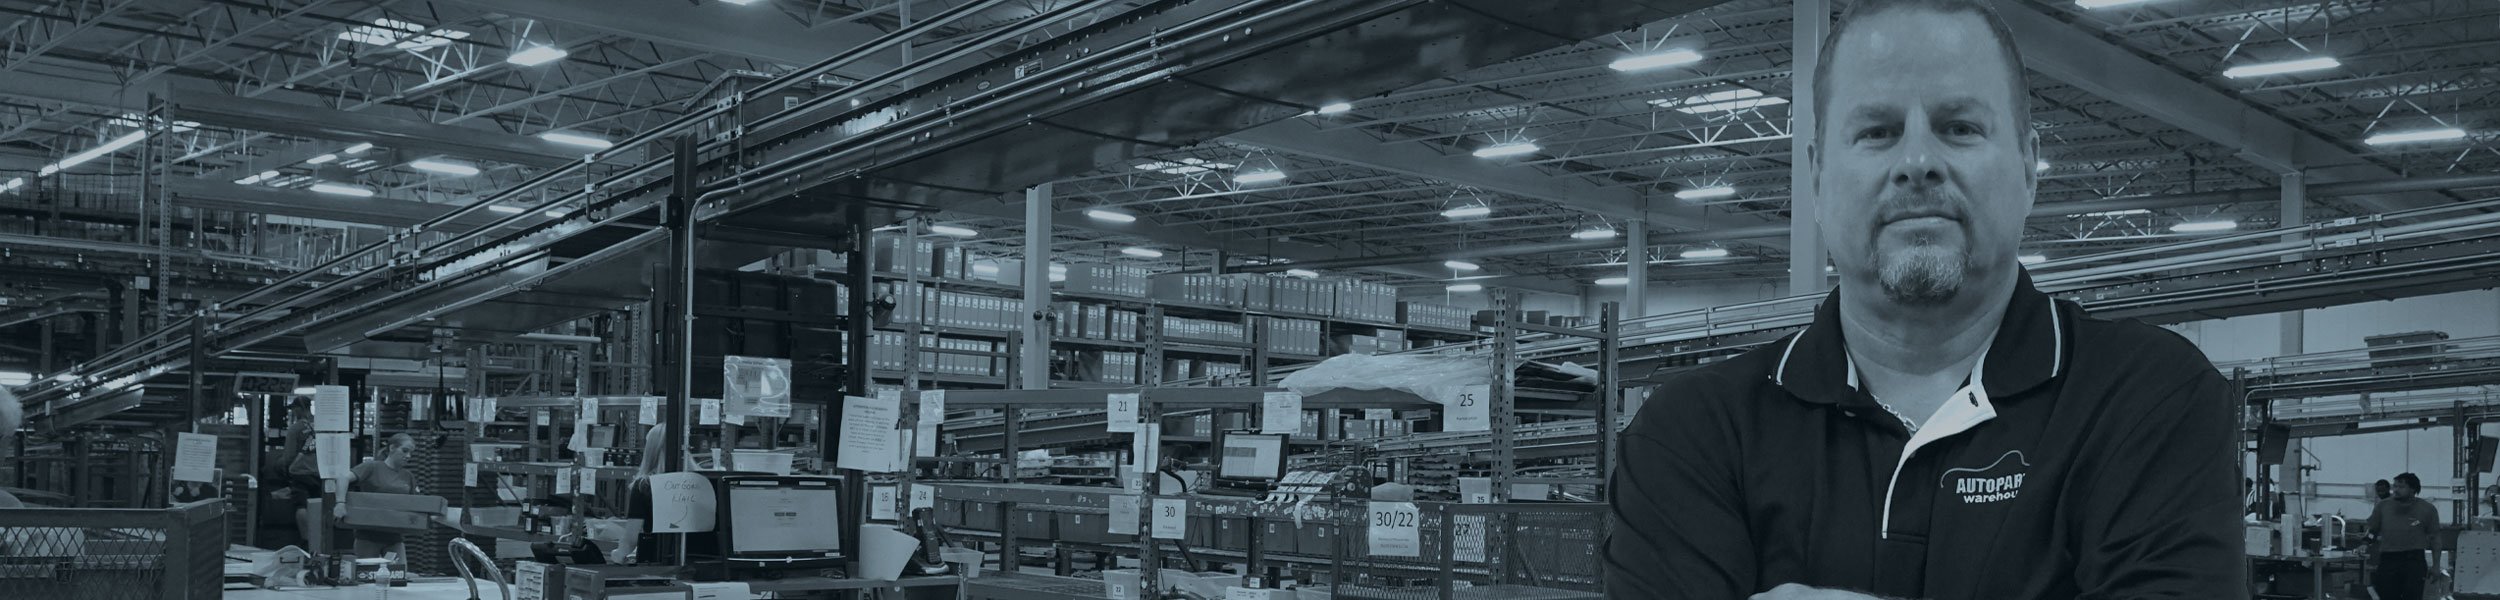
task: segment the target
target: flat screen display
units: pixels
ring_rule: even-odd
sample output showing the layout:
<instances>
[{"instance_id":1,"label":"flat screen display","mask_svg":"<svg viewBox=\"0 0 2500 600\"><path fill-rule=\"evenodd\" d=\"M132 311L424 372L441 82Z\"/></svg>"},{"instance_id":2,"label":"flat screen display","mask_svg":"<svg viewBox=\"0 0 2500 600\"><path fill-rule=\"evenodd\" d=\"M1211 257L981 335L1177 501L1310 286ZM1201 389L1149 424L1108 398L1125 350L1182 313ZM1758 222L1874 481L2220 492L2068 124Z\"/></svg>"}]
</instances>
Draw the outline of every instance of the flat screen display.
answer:
<instances>
[{"instance_id":1,"label":"flat screen display","mask_svg":"<svg viewBox=\"0 0 2500 600\"><path fill-rule=\"evenodd\" d=\"M1281 478L1287 436L1280 434L1231 433L1223 436L1218 473L1219 477L1234 479L1254 479L1273 480Z\"/></svg>"},{"instance_id":2,"label":"flat screen display","mask_svg":"<svg viewBox=\"0 0 2500 600\"><path fill-rule=\"evenodd\" d=\"M731 486L729 490L732 554L812 552L832 552L840 550L837 526L839 519L838 489L819 487L769 487Z\"/></svg>"}]
</instances>

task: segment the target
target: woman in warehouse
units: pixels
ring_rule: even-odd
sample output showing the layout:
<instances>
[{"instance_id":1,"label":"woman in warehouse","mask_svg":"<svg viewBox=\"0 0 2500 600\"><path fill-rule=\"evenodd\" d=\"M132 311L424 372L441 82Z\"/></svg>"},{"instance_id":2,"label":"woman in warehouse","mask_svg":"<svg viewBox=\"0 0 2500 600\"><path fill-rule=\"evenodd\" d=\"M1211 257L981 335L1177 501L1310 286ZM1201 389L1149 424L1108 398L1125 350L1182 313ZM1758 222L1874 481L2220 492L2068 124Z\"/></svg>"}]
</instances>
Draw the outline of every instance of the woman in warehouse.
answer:
<instances>
[{"instance_id":1,"label":"woman in warehouse","mask_svg":"<svg viewBox=\"0 0 2500 600\"><path fill-rule=\"evenodd\" d=\"M350 473L348 489L355 492L398 494L416 493L415 476L404 467L408 457L416 448L415 438L405 433L390 436L377 457L355 466ZM396 554L402 562L405 558L404 537L401 533L357 528L354 534L354 551L357 557L379 557ZM333 518L344 519L350 510L347 496L343 495L333 509Z\"/></svg>"}]
</instances>

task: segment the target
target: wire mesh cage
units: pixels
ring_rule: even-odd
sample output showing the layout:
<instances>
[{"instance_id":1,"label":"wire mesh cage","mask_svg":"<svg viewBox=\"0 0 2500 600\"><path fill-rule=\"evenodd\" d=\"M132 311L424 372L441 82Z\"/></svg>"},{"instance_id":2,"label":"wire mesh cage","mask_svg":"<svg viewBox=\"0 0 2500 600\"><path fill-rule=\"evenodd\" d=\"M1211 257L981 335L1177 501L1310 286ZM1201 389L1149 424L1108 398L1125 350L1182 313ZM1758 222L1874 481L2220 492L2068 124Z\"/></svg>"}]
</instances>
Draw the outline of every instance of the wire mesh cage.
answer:
<instances>
[{"instance_id":1,"label":"wire mesh cage","mask_svg":"<svg viewBox=\"0 0 2500 600\"><path fill-rule=\"evenodd\" d=\"M168 599L183 600L217 598L222 594L225 502L213 499L165 509L31 509L0 511L0 597L72 600Z\"/></svg>"},{"instance_id":2,"label":"wire mesh cage","mask_svg":"<svg viewBox=\"0 0 2500 600\"><path fill-rule=\"evenodd\" d=\"M1332 591L1334 598L1361 600L1444 600L1481 598L1505 600L1554 600L1598 597L1603 573L1596 554L1608 524L1603 504L1461 504L1415 503L1415 556L1380 556L1375 551L1399 549L1400 543L1373 544L1375 531L1388 531L1393 523L1377 523L1379 510L1360 513L1366 522L1348 522L1338 539L1341 544Z\"/></svg>"}]
</instances>

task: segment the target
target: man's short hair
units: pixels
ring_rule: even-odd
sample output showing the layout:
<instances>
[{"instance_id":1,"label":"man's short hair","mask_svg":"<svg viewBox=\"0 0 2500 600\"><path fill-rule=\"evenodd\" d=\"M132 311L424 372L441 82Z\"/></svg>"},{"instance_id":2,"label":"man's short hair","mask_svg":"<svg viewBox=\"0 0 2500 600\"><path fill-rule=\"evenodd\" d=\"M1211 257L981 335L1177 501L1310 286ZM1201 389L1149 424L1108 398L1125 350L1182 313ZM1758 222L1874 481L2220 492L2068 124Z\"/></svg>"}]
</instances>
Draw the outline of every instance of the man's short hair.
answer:
<instances>
[{"instance_id":1,"label":"man's short hair","mask_svg":"<svg viewBox=\"0 0 2500 600\"><path fill-rule=\"evenodd\" d=\"M2398 483L2406 486L2412 491L2416 493L2420 492L2422 488L2422 482L2416 474L2409 472L2397 475L2394 479Z\"/></svg>"},{"instance_id":2,"label":"man's short hair","mask_svg":"<svg viewBox=\"0 0 2500 600\"><path fill-rule=\"evenodd\" d=\"M1978 16L1988 27L2010 72L2011 96L2010 114L2018 126L2027 127L2031 114L2027 74L2009 27L1997 12L1993 0L1861 0L1850 5L1839 18L1823 41L1811 84L1818 93L1814 96L1815 134L1819 140L1826 122L1825 116L1831 96L1828 92L1834 51L1838 42L1849 29L1861 19L1902 10L1920 10L1944 14L1968 14Z\"/></svg>"}]
</instances>

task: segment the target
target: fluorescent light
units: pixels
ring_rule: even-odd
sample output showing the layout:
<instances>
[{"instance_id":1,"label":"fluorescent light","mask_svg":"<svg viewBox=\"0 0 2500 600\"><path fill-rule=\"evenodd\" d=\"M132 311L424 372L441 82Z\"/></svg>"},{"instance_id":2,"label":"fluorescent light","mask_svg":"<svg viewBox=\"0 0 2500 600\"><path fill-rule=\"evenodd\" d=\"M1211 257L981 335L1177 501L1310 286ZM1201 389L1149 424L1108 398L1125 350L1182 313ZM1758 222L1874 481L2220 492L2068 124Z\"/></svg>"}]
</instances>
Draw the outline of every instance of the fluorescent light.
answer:
<instances>
[{"instance_id":1,"label":"fluorescent light","mask_svg":"<svg viewBox=\"0 0 2500 600\"><path fill-rule=\"evenodd\" d=\"M1729 251L1723 248L1704 248L1700 249L1687 250L1681 253L1680 257L1686 259L1707 259L1724 258L1730 255Z\"/></svg>"},{"instance_id":2,"label":"fluorescent light","mask_svg":"<svg viewBox=\"0 0 2500 600\"><path fill-rule=\"evenodd\" d=\"M597 149L606 149L614 146L613 142L597 137L575 133L559 131L550 131L541 133L537 137L548 142Z\"/></svg>"},{"instance_id":3,"label":"fluorescent light","mask_svg":"<svg viewBox=\"0 0 2500 600\"><path fill-rule=\"evenodd\" d=\"M298 387L293 390L293 394L298 395L312 395L318 393L318 389L315 387Z\"/></svg>"},{"instance_id":4,"label":"fluorescent light","mask_svg":"<svg viewBox=\"0 0 2500 600\"><path fill-rule=\"evenodd\" d=\"M1619 236L1619 232L1611 228L1595 228L1575 232L1570 236L1574 239L1585 240L1596 240L1613 239Z\"/></svg>"},{"instance_id":5,"label":"fluorescent light","mask_svg":"<svg viewBox=\"0 0 2500 600\"><path fill-rule=\"evenodd\" d=\"M972 229L953 225L931 225L928 230L930 233L940 235L969 238L979 236L978 232Z\"/></svg>"},{"instance_id":6,"label":"fluorescent light","mask_svg":"<svg viewBox=\"0 0 2500 600\"><path fill-rule=\"evenodd\" d=\"M1126 247L1119 250L1123 254L1129 256L1143 258L1162 258L1165 254L1160 251L1148 248L1138 247Z\"/></svg>"},{"instance_id":7,"label":"fluorescent light","mask_svg":"<svg viewBox=\"0 0 2500 600\"><path fill-rule=\"evenodd\" d=\"M2106 211L2087 213L2081 216L2087 217L2100 218L2107 218L2138 215L2147 215L2152 214L2152 211L2145 209L2124 209L2126 210Z\"/></svg>"},{"instance_id":8,"label":"fluorescent light","mask_svg":"<svg viewBox=\"0 0 2500 600\"><path fill-rule=\"evenodd\" d=\"M1766 96L1758 90L1741 88L1732 90L1687 97L1680 100L1657 99L1648 101L1651 105L1675 109L1688 114L1701 115L1709 113L1728 112L1790 103L1787 99L1774 96Z\"/></svg>"},{"instance_id":9,"label":"fluorescent light","mask_svg":"<svg viewBox=\"0 0 2500 600\"><path fill-rule=\"evenodd\" d=\"M1314 279L1320 277L1319 272L1303 269L1290 269L1284 272L1289 276L1310 279Z\"/></svg>"},{"instance_id":10,"label":"fluorescent light","mask_svg":"<svg viewBox=\"0 0 2500 600\"><path fill-rule=\"evenodd\" d=\"M566 212L562 210L548 210L542 212L542 216L549 218L563 218L567 216Z\"/></svg>"},{"instance_id":11,"label":"fluorescent light","mask_svg":"<svg viewBox=\"0 0 2500 600\"><path fill-rule=\"evenodd\" d=\"M546 45L537 45L511 54L507 57L506 62L521 66L536 66L562 59L569 56L569 51L559 47Z\"/></svg>"},{"instance_id":12,"label":"fluorescent light","mask_svg":"<svg viewBox=\"0 0 2500 600\"><path fill-rule=\"evenodd\" d=\"M2239 224L2235 221L2227 221L2220 221L2184 222L2172 226L2171 231L2179 233L2203 233L2229 231L2237 229Z\"/></svg>"},{"instance_id":13,"label":"fluorescent light","mask_svg":"<svg viewBox=\"0 0 2500 600\"><path fill-rule=\"evenodd\" d=\"M1725 186L1689 189L1679 191L1674 194L1676 198L1686 200L1711 199L1729 197L1735 195L1736 191L1734 188Z\"/></svg>"},{"instance_id":14,"label":"fluorescent light","mask_svg":"<svg viewBox=\"0 0 2500 600\"><path fill-rule=\"evenodd\" d=\"M1532 142L1511 142L1484 147L1473 151L1473 155L1480 158L1496 158L1531 154L1541 150L1540 146Z\"/></svg>"},{"instance_id":15,"label":"fluorescent light","mask_svg":"<svg viewBox=\"0 0 2500 600\"><path fill-rule=\"evenodd\" d=\"M2461 139L2467 135L2464 130L2456 128L2444 128L2373 135L2365 140L2366 145L2382 145L2434 141L2441 141Z\"/></svg>"},{"instance_id":16,"label":"fluorescent light","mask_svg":"<svg viewBox=\"0 0 2500 600\"><path fill-rule=\"evenodd\" d=\"M376 18L371 21L372 25L358 26L337 34L338 39L374 45L389 45L402 50L420 50L448 44L470 36L469 32L444 28L428 30L424 25L387 18Z\"/></svg>"},{"instance_id":17,"label":"fluorescent light","mask_svg":"<svg viewBox=\"0 0 2500 600\"><path fill-rule=\"evenodd\" d=\"M2236 66L2226 69L2222 74L2228 78L2246 78L2340 68L2342 65L2339 60L2331 57L2312 58Z\"/></svg>"},{"instance_id":18,"label":"fluorescent light","mask_svg":"<svg viewBox=\"0 0 2500 600\"><path fill-rule=\"evenodd\" d=\"M1353 104L1342 102L1337 102L1320 106L1315 113L1322 115L1328 115L1339 114L1350 112L1353 108Z\"/></svg>"},{"instance_id":19,"label":"fluorescent light","mask_svg":"<svg viewBox=\"0 0 2500 600\"><path fill-rule=\"evenodd\" d=\"M0 191L12 192L24 186L26 182L25 177L17 177L10 180L4 184L0 184Z\"/></svg>"},{"instance_id":20,"label":"fluorescent light","mask_svg":"<svg viewBox=\"0 0 2500 600\"><path fill-rule=\"evenodd\" d=\"M1450 260L1443 263L1444 266L1455 271L1475 271L1481 269L1480 265L1468 262L1455 260Z\"/></svg>"},{"instance_id":21,"label":"fluorescent light","mask_svg":"<svg viewBox=\"0 0 2500 600\"><path fill-rule=\"evenodd\" d=\"M478 167L464 163L433 159L418 159L406 164L410 168L418 170L457 176L473 176L481 172Z\"/></svg>"},{"instance_id":22,"label":"fluorescent light","mask_svg":"<svg viewBox=\"0 0 2500 600\"><path fill-rule=\"evenodd\" d=\"M1118 223L1129 223L1136 221L1136 216L1128 213L1105 209L1089 209L1084 212L1087 217L1095 220Z\"/></svg>"},{"instance_id":23,"label":"fluorescent light","mask_svg":"<svg viewBox=\"0 0 2500 600\"><path fill-rule=\"evenodd\" d=\"M343 153L352 156L361 154L374 148L376 146L371 143L359 143L343 149Z\"/></svg>"},{"instance_id":24,"label":"fluorescent light","mask_svg":"<svg viewBox=\"0 0 2500 600\"><path fill-rule=\"evenodd\" d=\"M37 177L48 176L75 167L120 150L145 139L146 131L131 131L96 147L65 158L58 162L41 168Z\"/></svg>"},{"instance_id":25,"label":"fluorescent light","mask_svg":"<svg viewBox=\"0 0 2500 600\"><path fill-rule=\"evenodd\" d=\"M2029 254L2018 257L2019 262L2026 265L2039 263L2048 260L2045 255L2035 254Z\"/></svg>"},{"instance_id":26,"label":"fluorescent light","mask_svg":"<svg viewBox=\"0 0 2500 600\"><path fill-rule=\"evenodd\" d=\"M1608 277L1600 278L1594 281L1595 285L1606 286L1617 286L1628 285L1630 278L1623 276Z\"/></svg>"},{"instance_id":27,"label":"fluorescent light","mask_svg":"<svg viewBox=\"0 0 2500 600\"><path fill-rule=\"evenodd\" d=\"M1448 209L1439 214L1446 218L1464 218L1485 216L1491 214L1492 210L1488 205L1478 204L1464 206Z\"/></svg>"},{"instance_id":28,"label":"fluorescent light","mask_svg":"<svg viewBox=\"0 0 2500 600\"><path fill-rule=\"evenodd\" d=\"M989 263L975 263L971 268L974 275L981 277L993 277L997 275L1000 268L997 264Z\"/></svg>"},{"instance_id":29,"label":"fluorescent light","mask_svg":"<svg viewBox=\"0 0 2500 600\"><path fill-rule=\"evenodd\" d=\"M760 0L718 0L724 3L742 6L751 5Z\"/></svg>"},{"instance_id":30,"label":"fluorescent light","mask_svg":"<svg viewBox=\"0 0 2500 600\"><path fill-rule=\"evenodd\" d=\"M1254 184L1281 181L1287 178L1286 173L1276 170L1264 170L1237 174L1234 180L1236 184Z\"/></svg>"},{"instance_id":31,"label":"fluorescent light","mask_svg":"<svg viewBox=\"0 0 2500 600\"><path fill-rule=\"evenodd\" d=\"M1447 292L1458 293L1470 293L1482 291L1483 286L1479 284L1467 283L1469 284L1460 284L1450 285L1445 288Z\"/></svg>"},{"instance_id":32,"label":"fluorescent light","mask_svg":"<svg viewBox=\"0 0 2500 600\"><path fill-rule=\"evenodd\" d=\"M2041 160L2036 163L2035 168L2036 171L2047 171L2050 167L2050 163L2044 160Z\"/></svg>"},{"instance_id":33,"label":"fluorescent light","mask_svg":"<svg viewBox=\"0 0 2500 600\"><path fill-rule=\"evenodd\" d=\"M338 160L339 157L335 154L324 154L305 160L306 164L317 165L324 164Z\"/></svg>"},{"instance_id":34,"label":"fluorescent light","mask_svg":"<svg viewBox=\"0 0 2500 600\"><path fill-rule=\"evenodd\" d=\"M503 205L493 205L488 207L488 210L499 213L508 214L517 214L523 212L525 209L519 207Z\"/></svg>"},{"instance_id":35,"label":"fluorescent light","mask_svg":"<svg viewBox=\"0 0 2500 600\"><path fill-rule=\"evenodd\" d=\"M1658 53L1626 57L1614 61L1608 66L1615 71L1630 72L1698 62L1704 59L1700 53L1686 48Z\"/></svg>"},{"instance_id":36,"label":"fluorescent light","mask_svg":"<svg viewBox=\"0 0 2500 600\"><path fill-rule=\"evenodd\" d=\"M1152 161L1134 166L1138 170L1160 172L1173 175L1195 175L1220 170L1230 170L1239 166L1231 163L1216 162L1186 157L1175 161Z\"/></svg>"},{"instance_id":37,"label":"fluorescent light","mask_svg":"<svg viewBox=\"0 0 2500 600\"><path fill-rule=\"evenodd\" d=\"M31 373L19 372L9 371L11 372L0 372L0 386L17 386L31 383L34 377Z\"/></svg>"},{"instance_id":38,"label":"fluorescent light","mask_svg":"<svg viewBox=\"0 0 2500 600\"><path fill-rule=\"evenodd\" d=\"M2140 3L2149 0L2077 0L2076 5L2081 8L2088 9L2094 9Z\"/></svg>"},{"instance_id":39,"label":"fluorescent light","mask_svg":"<svg viewBox=\"0 0 2500 600\"><path fill-rule=\"evenodd\" d=\"M318 182L310 185L309 190L318 193L358 197L371 197L375 195L374 191L366 188L350 185L327 182Z\"/></svg>"}]
</instances>

